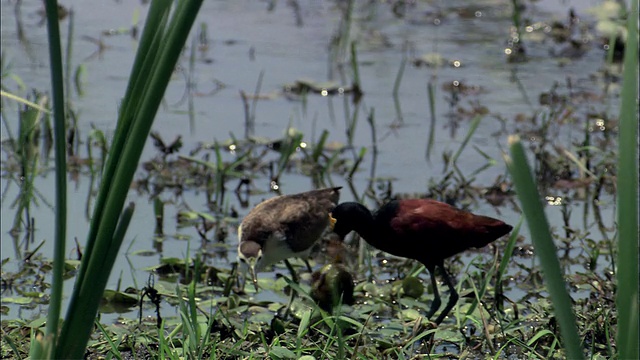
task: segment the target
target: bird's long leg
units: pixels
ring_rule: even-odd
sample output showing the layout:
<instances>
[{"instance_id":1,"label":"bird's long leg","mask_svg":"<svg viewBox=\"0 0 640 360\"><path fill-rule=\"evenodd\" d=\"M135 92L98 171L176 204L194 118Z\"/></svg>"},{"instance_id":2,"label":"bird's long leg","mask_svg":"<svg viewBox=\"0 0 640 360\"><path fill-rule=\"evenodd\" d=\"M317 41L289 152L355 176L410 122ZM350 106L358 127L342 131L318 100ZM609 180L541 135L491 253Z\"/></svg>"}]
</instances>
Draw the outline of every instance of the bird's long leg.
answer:
<instances>
[{"instance_id":1,"label":"bird's long leg","mask_svg":"<svg viewBox=\"0 0 640 360\"><path fill-rule=\"evenodd\" d=\"M284 313L282 317L284 318L282 319L287 319L290 313L291 307L296 296L296 291L292 289L291 288L290 297Z\"/></svg>"},{"instance_id":2,"label":"bird's long leg","mask_svg":"<svg viewBox=\"0 0 640 360\"><path fill-rule=\"evenodd\" d=\"M286 266L290 272L292 276L292 281L298 284L299 284L299 280L294 268L293 267L287 259L283 260Z\"/></svg>"},{"instance_id":3,"label":"bird's long leg","mask_svg":"<svg viewBox=\"0 0 640 360\"><path fill-rule=\"evenodd\" d=\"M285 319L289 316L291 308L292 305L296 295L296 291L292 289L291 290L289 301L284 312L283 317ZM294 268L293 267L287 259L286 259L284 260L283 260L286 266L289 270L293 279L291 280L297 284L299 284L299 280L296 273Z\"/></svg>"},{"instance_id":4,"label":"bird's long leg","mask_svg":"<svg viewBox=\"0 0 640 360\"><path fill-rule=\"evenodd\" d=\"M456 290L452 280L442 264L438 265L442 271L442 275L450 291L450 295L447 304L439 316L436 320L436 324L440 324L449 313L455 305L458 300L459 296Z\"/></svg>"},{"instance_id":5,"label":"bird's long leg","mask_svg":"<svg viewBox=\"0 0 640 360\"><path fill-rule=\"evenodd\" d=\"M232 265L231 274L231 279L235 278L236 286L238 290L244 291L244 286L245 282L240 282L241 277L245 280L244 276L240 274L238 264L237 262Z\"/></svg>"},{"instance_id":6,"label":"bird's long leg","mask_svg":"<svg viewBox=\"0 0 640 360\"><path fill-rule=\"evenodd\" d=\"M441 301L440 296L438 291L437 282L435 276L435 268L428 268L431 278L432 285L434 293L434 298L431 304L431 305L430 309L426 315L427 319L430 319L439 308L441 304Z\"/></svg>"}]
</instances>

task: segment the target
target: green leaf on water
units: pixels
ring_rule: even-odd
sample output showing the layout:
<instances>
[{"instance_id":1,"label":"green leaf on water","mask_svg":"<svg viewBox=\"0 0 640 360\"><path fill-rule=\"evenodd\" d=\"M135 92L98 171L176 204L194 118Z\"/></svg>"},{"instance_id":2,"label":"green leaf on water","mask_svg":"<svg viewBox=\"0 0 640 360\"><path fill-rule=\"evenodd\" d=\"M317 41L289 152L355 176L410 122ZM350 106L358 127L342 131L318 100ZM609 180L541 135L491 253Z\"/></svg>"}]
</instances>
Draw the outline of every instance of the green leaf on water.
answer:
<instances>
[{"instance_id":1,"label":"green leaf on water","mask_svg":"<svg viewBox=\"0 0 640 360\"><path fill-rule=\"evenodd\" d=\"M22 293L23 296L37 299L40 298L42 298L44 294L40 292L34 291L27 291Z\"/></svg>"},{"instance_id":2,"label":"green leaf on water","mask_svg":"<svg viewBox=\"0 0 640 360\"><path fill-rule=\"evenodd\" d=\"M41 317L39 318L34 320L28 324L27 325L28 327L33 328L39 328L43 326L46 322L46 317Z\"/></svg>"},{"instance_id":3,"label":"green leaf on water","mask_svg":"<svg viewBox=\"0 0 640 360\"><path fill-rule=\"evenodd\" d=\"M313 356L309 355L303 355L305 356L301 356L298 360L315 360L317 359Z\"/></svg>"},{"instance_id":4,"label":"green leaf on water","mask_svg":"<svg viewBox=\"0 0 640 360\"><path fill-rule=\"evenodd\" d=\"M435 339L438 340L442 340L454 343L462 342L466 340L465 339L462 334L458 331L454 331L443 329L442 330L438 330L435 334Z\"/></svg>"},{"instance_id":5,"label":"green leaf on water","mask_svg":"<svg viewBox=\"0 0 640 360\"><path fill-rule=\"evenodd\" d=\"M261 312L258 312L250 316L248 320L253 323L259 323L268 324L273 320L274 316L275 315L271 312L265 311Z\"/></svg>"},{"instance_id":6,"label":"green leaf on water","mask_svg":"<svg viewBox=\"0 0 640 360\"><path fill-rule=\"evenodd\" d=\"M22 296L18 297L3 297L2 300L3 303L12 303L22 305L29 304L34 300L30 297L27 297Z\"/></svg>"},{"instance_id":7,"label":"green leaf on water","mask_svg":"<svg viewBox=\"0 0 640 360\"><path fill-rule=\"evenodd\" d=\"M294 352L290 350L280 346L274 346L270 348L269 356L273 359L296 359L297 357Z\"/></svg>"},{"instance_id":8,"label":"green leaf on water","mask_svg":"<svg viewBox=\"0 0 640 360\"><path fill-rule=\"evenodd\" d=\"M147 257L156 255L158 252L154 250L148 249L140 249L129 253L129 255L136 256Z\"/></svg>"},{"instance_id":9,"label":"green leaf on water","mask_svg":"<svg viewBox=\"0 0 640 360\"><path fill-rule=\"evenodd\" d=\"M267 306L266 308L270 311L275 312L280 310L283 306L283 304L278 302L270 302Z\"/></svg>"},{"instance_id":10,"label":"green leaf on water","mask_svg":"<svg viewBox=\"0 0 640 360\"><path fill-rule=\"evenodd\" d=\"M76 270L79 268L81 261L77 260L66 259L64 264L65 266L65 271L71 271Z\"/></svg>"},{"instance_id":11,"label":"green leaf on water","mask_svg":"<svg viewBox=\"0 0 640 360\"><path fill-rule=\"evenodd\" d=\"M420 312L414 309L406 309L402 311L402 313L403 319L413 321L411 320L415 320L422 316Z\"/></svg>"},{"instance_id":12,"label":"green leaf on water","mask_svg":"<svg viewBox=\"0 0 640 360\"><path fill-rule=\"evenodd\" d=\"M110 303L114 303L128 305L136 305L139 301L137 297L118 291L111 290L106 288L103 295L103 300Z\"/></svg>"}]
</instances>

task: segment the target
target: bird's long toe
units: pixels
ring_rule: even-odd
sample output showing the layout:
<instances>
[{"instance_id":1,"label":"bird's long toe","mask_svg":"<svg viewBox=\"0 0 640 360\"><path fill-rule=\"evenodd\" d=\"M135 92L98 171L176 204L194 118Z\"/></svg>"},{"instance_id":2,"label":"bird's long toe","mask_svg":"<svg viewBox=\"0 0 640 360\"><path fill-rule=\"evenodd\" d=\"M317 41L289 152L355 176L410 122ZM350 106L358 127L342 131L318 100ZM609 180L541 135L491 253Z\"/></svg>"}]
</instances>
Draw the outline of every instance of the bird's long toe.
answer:
<instances>
[{"instance_id":1,"label":"bird's long toe","mask_svg":"<svg viewBox=\"0 0 640 360\"><path fill-rule=\"evenodd\" d=\"M436 324L440 324L444 319L450 312L457 302L459 297L459 295L455 291L451 293L448 301L447 304L439 316L436 320Z\"/></svg>"}]
</instances>

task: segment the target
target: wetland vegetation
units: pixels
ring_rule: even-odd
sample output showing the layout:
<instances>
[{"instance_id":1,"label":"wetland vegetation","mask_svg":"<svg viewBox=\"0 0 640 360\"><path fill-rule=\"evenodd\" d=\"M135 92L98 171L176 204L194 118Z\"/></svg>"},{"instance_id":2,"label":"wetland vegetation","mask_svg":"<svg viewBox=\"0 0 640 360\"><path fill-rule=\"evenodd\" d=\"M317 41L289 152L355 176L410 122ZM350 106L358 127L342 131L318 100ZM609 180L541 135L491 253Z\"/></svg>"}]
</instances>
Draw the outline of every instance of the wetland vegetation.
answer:
<instances>
[{"instance_id":1,"label":"wetland vegetation","mask_svg":"<svg viewBox=\"0 0 640 360\"><path fill-rule=\"evenodd\" d=\"M637 88L637 24L638 9L616 1L602 1L591 9L581 2L531 1L432 2L428 1L241 1L179 2L172 11L170 1L120 2L105 0L94 5L13 1L2 1L2 166L2 357L119 359L184 358L302 359L525 358L624 358L638 356ZM328 236L318 243L310 260L314 273L308 273L303 261L291 260L301 279L294 284L282 263L258 275L260 288L238 288L236 267L237 225L253 206L272 196L342 185L341 201L358 201L375 210L391 199L432 198L515 225L512 234L484 248L463 253L445 262L461 299L438 327L425 318L434 296L428 273L421 264L381 253L354 236L341 243ZM282 315L292 292L296 294L289 313ZM349 296L336 297L332 285L347 291Z\"/></svg>"}]
</instances>

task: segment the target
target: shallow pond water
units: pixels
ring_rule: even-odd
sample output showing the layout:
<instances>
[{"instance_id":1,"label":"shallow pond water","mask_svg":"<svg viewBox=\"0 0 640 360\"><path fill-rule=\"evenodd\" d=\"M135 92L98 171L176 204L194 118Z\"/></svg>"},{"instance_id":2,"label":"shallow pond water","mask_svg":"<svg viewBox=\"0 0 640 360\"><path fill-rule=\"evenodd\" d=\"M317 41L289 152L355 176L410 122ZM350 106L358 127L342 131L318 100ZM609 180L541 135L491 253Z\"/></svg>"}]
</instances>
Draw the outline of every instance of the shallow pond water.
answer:
<instances>
[{"instance_id":1,"label":"shallow pond water","mask_svg":"<svg viewBox=\"0 0 640 360\"><path fill-rule=\"evenodd\" d=\"M240 91L253 95L260 80L260 98L255 104L255 136L280 139L290 125L304 134L303 141L313 145L324 129L329 132L328 142L351 145L355 156L363 147L368 150L358 171L348 180L345 174L328 174L333 184L344 187L341 201L349 201L361 196L370 182L374 165L376 179L390 179L394 194L427 194L430 184L443 180L443 152L456 153L468 132L476 111L485 115L456 163L465 177L489 162L493 165L473 176L473 187L490 188L499 176L508 175L502 156L509 134L519 133L535 146L534 124L517 121L519 114L547 116L553 111L538 102L541 93L602 92L602 81L596 74L604 65L604 53L592 30L588 30L589 48L583 56L569 60L549 55L560 48L542 33L524 34L529 60L523 63L509 63L504 55L512 22L510 1L413 3L403 16L395 16L388 3L356 4L350 30L351 39L356 39L358 69L363 95L361 102L353 105L350 94L324 96L315 93L299 98L283 92L283 86L302 78L320 82L330 78L348 87L353 77L348 56L331 58L331 42L342 34L342 2L323 1L276 2L270 11L268 2L242 1L209 1L204 4L194 30L206 28L207 46L200 44L191 66L186 49L153 128L167 143L181 134L184 155L202 143L225 142L231 137L245 138L245 111ZM72 89L71 100L78 117L78 135L83 142L93 126L111 136L137 42L129 32L136 17L141 25L148 7L138 2L99 1L68 4L73 10L74 29L71 68L83 66L82 96ZM130 200L136 202L136 213L107 288L142 286L148 278L147 268L158 264L161 258L193 256L200 251L200 239L194 227L179 227L176 220L181 210L209 211L204 189L187 189L178 195L167 190L159 195L165 202L164 240L159 248L154 233L153 202L149 193L130 191ZM28 89L49 92L46 28L39 25L41 1L22 1L18 15L15 2L2 1L2 55L12 74L19 77ZM2 244L3 272L16 272L20 267L18 248L28 252L44 239L43 257L51 257L53 222L53 171L46 171L34 181L41 199L38 206L32 206L30 215L35 219L34 243L24 244L21 233L12 241L10 234L20 182L3 169L2 187ZM82 245L88 230L87 195L94 186L85 171L75 178L69 175L68 255L73 258L74 237ZM575 144L582 140L589 113L617 113L617 100L606 95L600 102L575 109L576 124L556 124L549 133L550 141L575 152ZM535 22L565 21L570 6L587 22L593 22L585 10L599 2L546 1L527 3L526 17ZM495 207L481 196L475 201L455 204L515 225L522 215L513 201ZM262 200L271 196L269 174L258 174L253 180L249 206L243 206L229 190L223 204L236 209L240 218ZM602 238L595 229L593 210L582 211L586 202L569 199L569 224L591 233L595 242ZM283 194L310 190L314 183L297 167L281 176L279 186ZM235 261L236 227L231 225L225 246L229 256L207 258L207 265L226 268ZM36 318L46 311L46 305L27 310L10 303L7 318ZM599 199L603 224L613 225L614 197L606 192ZM563 229L562 206L547 206L547 213L554 229ZM5 102L2 117L17 132L16 106ZM415 59L445 59L439 67L414 66ZM371 128L366 118L374 113L377 155L374 159ZM395 102L393 97L394 82L405 59L406 63ZM153 159L158 153L149 140L141 161ZM514 286L507 293L517 299L525 296L525 291ZM458 94L449 90L456 82L472 89ZM566 192L549 187L547 196L566 198ZM354 115L359 119L350 142L348 128ZM11 78L2 78L3 86L18 91ZM429 104L428 85L435 89L435 104ZM426 158L431 130L434 135L430 158ZM69 17L60 23L65 40ZM435 124L432 130L430 108L435 107ZM524 245L529 243L528 230L523 226ZM532 259L517 259L513 262L531 265ZM270 300L274 294L260 294L259 300ZM73 277L65 283L69 294L73 283ZM236 154L227 152L224 159L233 159ZM462 257L465 265L475 254ZM570 255L580 254L584 249L576 248ZM346 150L345 157L351 161L355 158ZM8 139L3 125L2 142ZM517 265L509 272L517 277ZM585 267L575 263L575 272ZM269 271L259 277L274 277Z\"/></svg>"}]
</instances>

